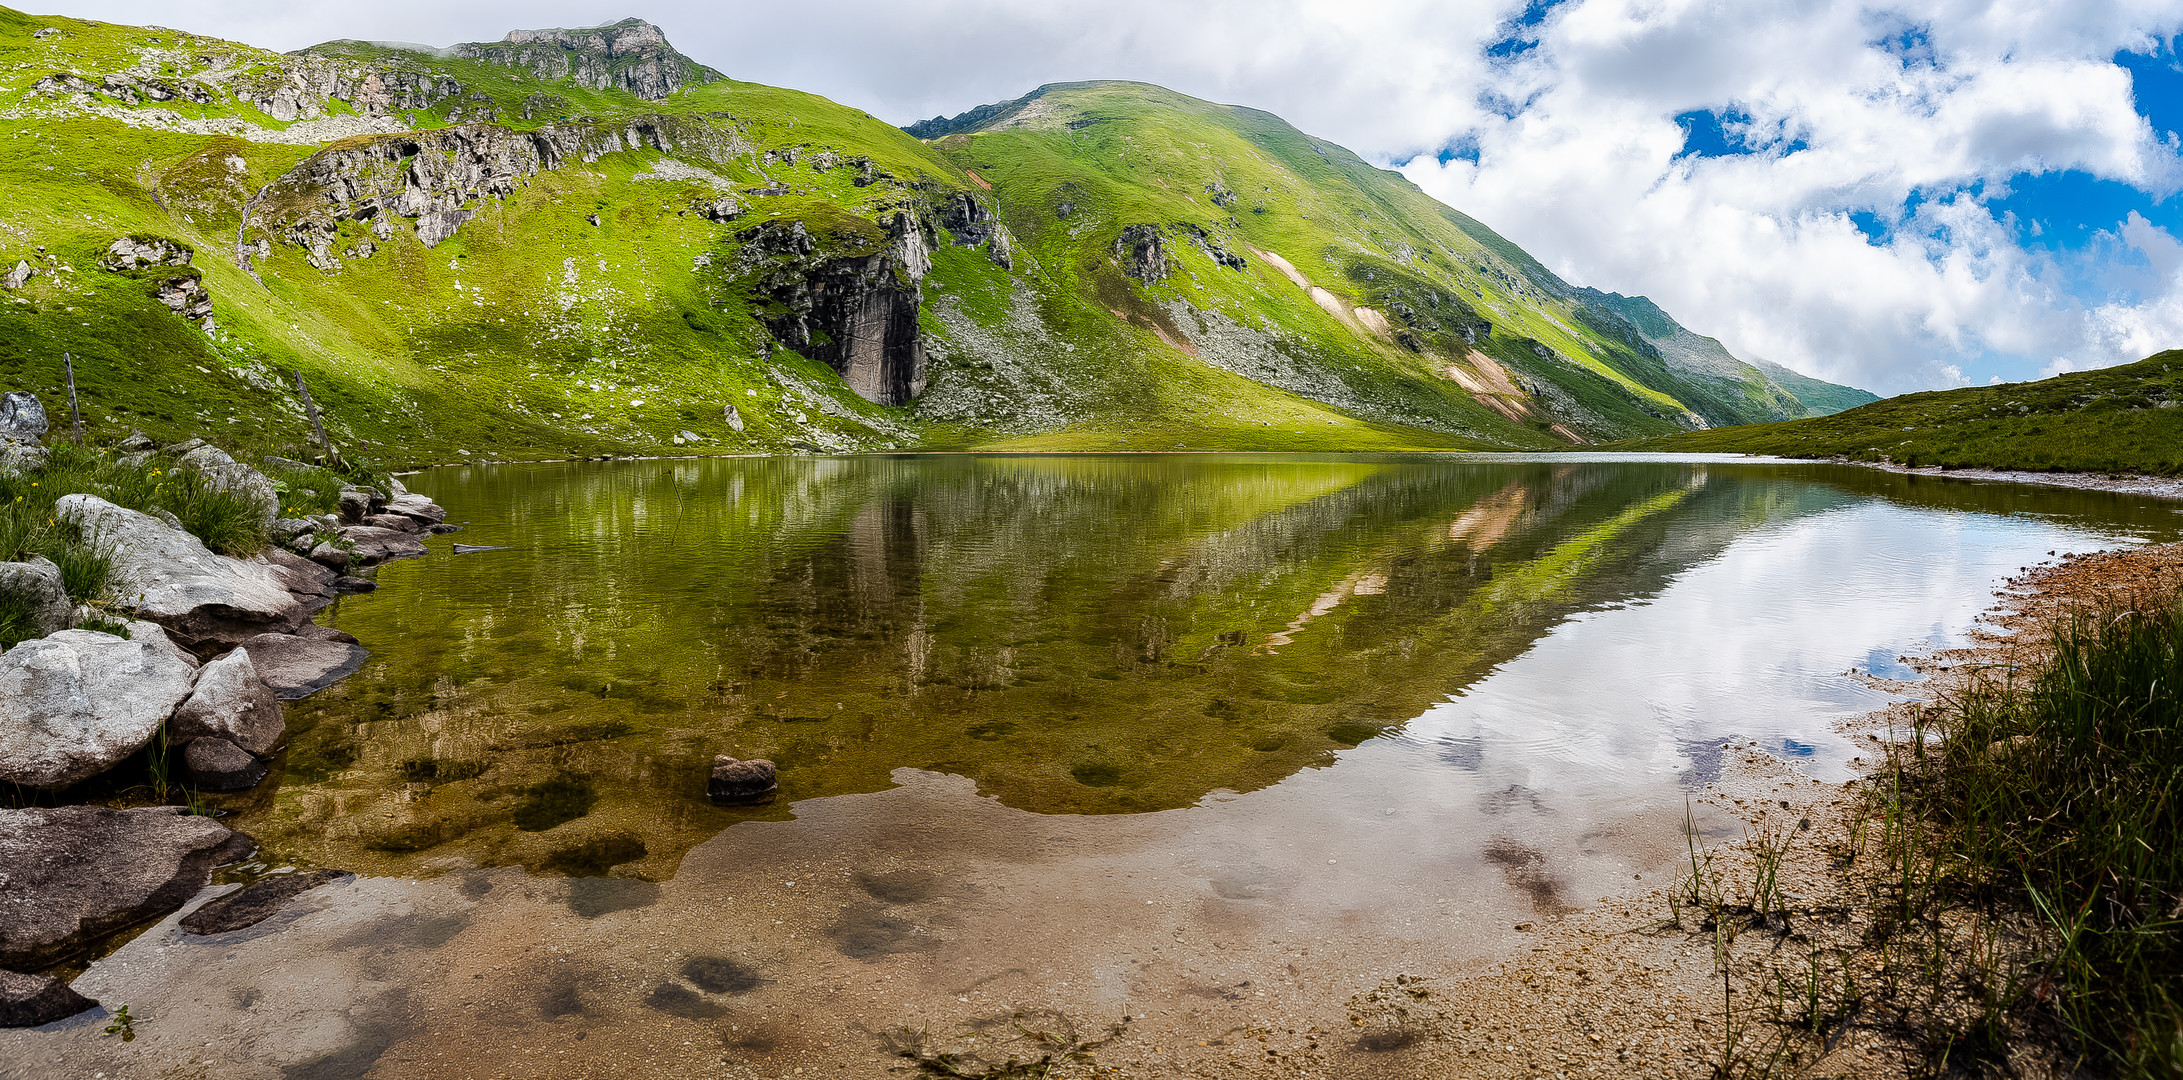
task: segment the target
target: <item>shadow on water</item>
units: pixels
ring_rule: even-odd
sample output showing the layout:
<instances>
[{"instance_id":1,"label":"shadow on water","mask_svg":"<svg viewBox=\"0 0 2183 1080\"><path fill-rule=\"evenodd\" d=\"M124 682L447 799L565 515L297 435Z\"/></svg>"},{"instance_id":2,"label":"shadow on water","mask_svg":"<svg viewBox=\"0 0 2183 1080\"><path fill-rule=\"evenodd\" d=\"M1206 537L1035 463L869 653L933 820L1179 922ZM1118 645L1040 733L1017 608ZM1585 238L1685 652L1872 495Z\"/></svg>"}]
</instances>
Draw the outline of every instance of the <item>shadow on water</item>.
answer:
<instances>
[{"instance_id":1,"label":"shadow on water","mask_svg":"<svg viewBox=\"0 0 2183 1080\"><path fill-rule=\"evenodd\" d=\"M882 789L902 766L961 774L1007 805L1047 813L1124 813L1190 806L1213 792L1260 789L1400 726L1516 657L1576 612L1640 602L1744 535L1872 500L1957 515L2038 513L2167 536L2178 519L2161 505L2092 493L2046 492L1811 465L1205 456L699 460L439 469L410 482L470 525L463 539L510 550L389 565L377 593L344 598L326 621L361 638L376 654L350 681L296 706L277 797L242 824L287 854L370 872L421 872L467 860L580 876L667 877L688 848L740 819L789 817L789 800ZM778 761L784 799L767 808L718 809L704 799L705 767L717 752ZM881 908L843 928L865 948L895 947ZM1449 767L1475 770L1485 747L1474 737L1448 738L1438 752ZM602 892L569 897L587 915L649 900ZM1694 746L1692 783L1719 766Z\"/></svg>"}]
</instances>

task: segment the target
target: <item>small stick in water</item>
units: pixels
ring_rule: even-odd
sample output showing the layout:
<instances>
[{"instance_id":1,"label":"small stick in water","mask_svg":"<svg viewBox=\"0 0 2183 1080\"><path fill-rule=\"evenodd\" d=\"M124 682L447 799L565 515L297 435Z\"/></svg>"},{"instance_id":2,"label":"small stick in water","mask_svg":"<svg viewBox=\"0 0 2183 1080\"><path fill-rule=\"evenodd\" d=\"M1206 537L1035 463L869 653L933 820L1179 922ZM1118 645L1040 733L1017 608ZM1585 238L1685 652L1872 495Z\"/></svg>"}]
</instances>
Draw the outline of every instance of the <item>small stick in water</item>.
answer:
<instances>
[{"instance_id":1,"label":"small stick in water","mask_svg":"<svg viewBox=\"0 0 2183 1080\"><path fill-rule=\"evenodd\" d=\"M499 550L509 550L512 546L502 545L469 545L460 543L452 545L453 554L462 554Z\"/></svg>"}]
</instances>

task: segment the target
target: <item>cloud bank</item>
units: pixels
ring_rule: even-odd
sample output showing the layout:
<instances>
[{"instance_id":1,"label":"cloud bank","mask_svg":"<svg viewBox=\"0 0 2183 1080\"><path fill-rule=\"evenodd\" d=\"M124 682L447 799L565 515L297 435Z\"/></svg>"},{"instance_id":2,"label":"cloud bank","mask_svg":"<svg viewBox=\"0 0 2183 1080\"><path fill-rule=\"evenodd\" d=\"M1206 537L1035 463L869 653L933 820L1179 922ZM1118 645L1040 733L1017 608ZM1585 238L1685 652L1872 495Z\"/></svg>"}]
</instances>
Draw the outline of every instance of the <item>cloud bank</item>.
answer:
<instances>
[{"instance_id":1,"label":"cloud bank","mask_svg":"<svg viewBox=\"0 0 2183 1080\"><path fill-rule=\"evenodd\" d=\"M390 0L364 8L212 1L189 9L189 28L287 50L338 36L442 43L495 38L516 26L589 25L635 14L660 23L682 50L737 77L819 92L899 123L1013 97L1043 82L1126 77L1268 111L1401 170L1430 193L1497 228L1574 282L1650 296L1691 328L1720 337L1733 351L1886 393L2118 363L2183 343L2183 143L2183 82L2172 41L2183 21L2174 1L1913 0L1885 8L1857 0L1453 0L1449 2L1070 0L1034 5L983 0L811 0L795 5L712 5L683 0L446 4ZM61 13L129 22L172 21L174 9L142 0L89 0Z\"/></svg>"}]
</instances>

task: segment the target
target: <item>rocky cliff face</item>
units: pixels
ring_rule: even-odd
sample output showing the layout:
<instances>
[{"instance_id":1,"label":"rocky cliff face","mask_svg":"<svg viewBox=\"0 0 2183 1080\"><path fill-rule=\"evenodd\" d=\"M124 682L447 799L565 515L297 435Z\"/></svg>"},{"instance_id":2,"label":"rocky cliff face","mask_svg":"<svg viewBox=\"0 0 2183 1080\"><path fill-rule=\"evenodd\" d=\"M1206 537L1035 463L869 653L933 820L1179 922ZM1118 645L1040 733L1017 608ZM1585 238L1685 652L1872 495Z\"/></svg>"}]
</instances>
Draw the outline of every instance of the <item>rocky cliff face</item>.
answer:
<instances>
[{"instance_id":1,"label":"rocky cliff face","mask_svg":"<svg viewBox=\"0 0 2183 1080\"><path fill-rule=\"evenodd\" d=\"M570 162L592 162L606 154L645 149L717 160L750 152L741 132L732 125L656 115L612 124L586 122L545 126L526 132L482 124L341 140L307 159L266 189L246 212L239 238L242 259L257 249L253 231L304 247L312 264L325 271L339 268L341 256L370 258L375 246L367 237L341 249L340 225L346 221L364 222L379 243L393 236L397 217L410 219L419 242L429 249L453 235L476 211L479 200L510 195L519 181Z\"/></svg>"},{"instance_id":2,"label":"rocky cliff face","mask_svg":"<svg viewBox=\"0 0 2183 1080\"><path fill-rule=\"evenodd\" d=\"M765 223L739 233L733 273L769 304L760 318L777 339L796 352L832 367L861 398L883 405L905 404L924 392L926 381L926 351L917 322L924 276L930 271L931 229L919 214L904 209L895 215L884 238L830 253L798 221Z\"/></svg>"},{"instance_id":3,"label":"rocky cliff face","mask_svg":"<svg viewBox=\"0 0 2183 1080\"><path fill-rule=\"evenodd\" d=\"M453 55L524 69L538 79L553 81L565 79L588 89L619 89L648 100L662 100L691 84L721 79L720 73L693 61L673 49L660 28L639 19L630 19L608 26L578 29L518 30L496 43L468 43L452 47Z\"/></svg>"}]
</instances>

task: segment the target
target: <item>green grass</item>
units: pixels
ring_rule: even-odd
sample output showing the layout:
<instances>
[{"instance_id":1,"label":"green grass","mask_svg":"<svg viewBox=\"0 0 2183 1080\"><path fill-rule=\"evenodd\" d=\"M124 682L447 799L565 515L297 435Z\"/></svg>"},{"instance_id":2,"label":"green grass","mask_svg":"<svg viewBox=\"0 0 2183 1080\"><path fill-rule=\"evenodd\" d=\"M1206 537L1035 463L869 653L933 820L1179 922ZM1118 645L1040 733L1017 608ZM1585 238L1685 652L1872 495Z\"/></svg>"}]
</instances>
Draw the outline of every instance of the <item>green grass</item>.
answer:
<instances>
[{"instance_id":1,"label":"green grass","mask_svg":"<svg viewBox=\"0 0 2183 1080\"><path fill-rule=\"evenodd\" d=\"M1835 457L1918 466L2183 475L2183 351L2168 351L2135 363L2032 382L1904 395L1821 418L1727 428L1618 443L1617 449L1750 453L1798 457Z\"/></svg>"},{"instance_id":2,"label":"green grass","mask_svg":"<svg viewBox=\"0 0 2183 1080\"><path fill-rule=\"evenodd\" d=\"M1946 861L1959 862L1979 883L2035 912L2047 930L2047 947L2022 982L2052 991L2027 1003L2058 1016L2102 1071L2131 1078L2183 1076L2183 1006L2175 976L2183 970L2183 751L2183 597L2165 596L2073 616L2056 630L2052 662L2025 686L2001 686L1969 697L1948 720L1933 781L1917 793L1938 824Z\"/></svg>"}]
</instances>

